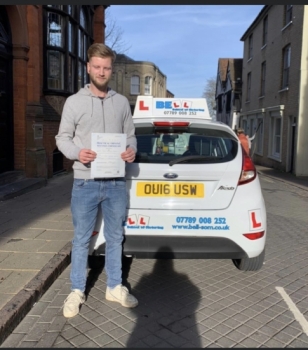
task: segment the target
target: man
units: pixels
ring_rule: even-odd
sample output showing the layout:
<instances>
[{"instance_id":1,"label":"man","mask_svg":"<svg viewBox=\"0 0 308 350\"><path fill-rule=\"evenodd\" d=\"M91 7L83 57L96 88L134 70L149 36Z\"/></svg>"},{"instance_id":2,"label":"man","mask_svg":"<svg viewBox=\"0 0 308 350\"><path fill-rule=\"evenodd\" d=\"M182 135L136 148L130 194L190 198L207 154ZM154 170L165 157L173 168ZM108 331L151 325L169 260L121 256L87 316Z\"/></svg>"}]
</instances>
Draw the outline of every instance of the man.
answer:
<instances>
[{"instance_id":1,"label":"man","mask_svg":"<svg viewBox=\"0 0 308 350\"><path fill-rule=\"evenodd\" d=\"M87 53L88 57L87 69L90 79L90 83L73 95L67 98L63 109L61 121L56 141L58 148L68 159L75 160L73 167L74 171L74 179L72 191L71 207L74 230L74 235L72 243L71 282L71 292L64 302L63 313L65 317L73 317L79 313L80 305L85 302L85 292L87 273L87 264L89 244L96 221L98 210L102 210L104 219L104 235L106 240L105 261L105 267L107 278L107 287L105 296L107 300L117 302L126 307L134 307L138 305L138 301L122 283L121 274L122 270L121 261L122 256L123 224L125 220L127 196L125 177L96 179L91 179L91 162L95 160L96 154L91 148L91 133L125 133L127 137L126 151L120 155L123 160L130 163L134 161L137 148L136 143L135 130L132 119L129 103L126 97L117 93L108 87L112 72L112 66L115 59L115 53L107 46L97 43L90 46Z\"/></svg>"},{"instance_id":2,"label":"man","mask_svg":"<svg viewBox=\"0 0 308 350\"><path fill-rule=\"evenodd\" d=\"M247 154L248 156L249 154L249 141L246 135L245 134L243 129L239 128L238 130L237 128L237 135L244 149Z\"/></svg>"}]
</instances>

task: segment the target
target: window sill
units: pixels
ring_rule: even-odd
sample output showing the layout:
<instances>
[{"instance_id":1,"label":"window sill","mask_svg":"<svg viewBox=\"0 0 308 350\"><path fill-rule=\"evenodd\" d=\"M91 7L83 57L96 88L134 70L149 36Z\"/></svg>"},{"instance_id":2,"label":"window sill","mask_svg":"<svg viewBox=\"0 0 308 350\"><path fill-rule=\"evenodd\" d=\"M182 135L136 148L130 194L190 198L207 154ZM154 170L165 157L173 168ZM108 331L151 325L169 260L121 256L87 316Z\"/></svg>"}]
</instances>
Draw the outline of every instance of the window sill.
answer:
<instances>
[{"instance_id":1,"label":"window sill","mask_svg":"<svg viewBox=\"0 0 308 350\"><path fill-rule=\"evenodd\" d=\"M263 157L263 151L257 152L256 150L254 154L259 156L262 157Z\"/></svg>"},{"instance_id":2,"label":"window sill","mask_svg":"<svg viewBox=\"0 0 308 350\"><path fill-rule=\"evenodd\" d=\"M261 48L261 50L265 49L267 46L267 44L264 44Z\"/></svg>"},{"instance_id":3,"label":"window sill","mask_svg":"<svg viewBox=\"0 0 308 350\"><path fill-rule=\"evenodd\" d=\"M293 21L290 21L289 23L284 26L281 30L282 33L287 27L289 27L292 23L293 25Z\"/></svg>"},{"instance_id":4,"label":"window sill","mask_svg":"<svg viewBox=\"0 0 308 350\"><path fill-rule=\"evenodd\" d=\"M252 57L250 57L247 61L247 63L251 61L252 59Z\"/></svg>"},{"instance_id":5,"label":"window sill","mask_svg":"<svg viewBox=\"0 0 308 350\"><path fill-rule=\"evenodd\" d=\"M258 98L258 99L262 99L266 96L263 95Z\"/></svg>"},{"instance_id":6,"label":"window sill","mask_svg":"<svg viewBox=\"0 0 308 350\"><path fill-rule=\"evenodd\" d=\"M249 100L244 103L246 104L250 103L250 100Z\"/></svg>"},{"instance_id":7,"label":"window sill","mask_svg":"<svg viewBox=\"0 0 308 350\"><path fill-rule=\"evenodd\" d=\"M268 159L269 158L276 161L281 163L282 162L280 157L276 157L272 155L268 155Z\"/></svg>"},{"instance_id":8,"label":"window sill","mask_svg":"<svg viewBox=\"0 0 308 350\"><path fill-rule=\"evenodd\" d=\"M289 87L286 87L278 91L278 93L284 92L289 90Z\"/></svg>"}]
</instances>

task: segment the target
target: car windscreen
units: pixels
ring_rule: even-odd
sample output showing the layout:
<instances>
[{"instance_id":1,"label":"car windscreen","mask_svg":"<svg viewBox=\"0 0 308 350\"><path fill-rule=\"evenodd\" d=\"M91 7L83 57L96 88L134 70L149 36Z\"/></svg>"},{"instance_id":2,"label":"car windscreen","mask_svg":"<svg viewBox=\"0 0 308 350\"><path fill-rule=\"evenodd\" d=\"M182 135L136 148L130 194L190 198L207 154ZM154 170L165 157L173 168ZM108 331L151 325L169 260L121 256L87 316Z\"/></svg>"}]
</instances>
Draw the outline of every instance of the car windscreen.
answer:
<instances>
[{"instance_id":1,"label":"car windscreen","mask_svg":"<svg viewBox=\"0 0 308 350\"><path fill-rule=\"evenodd\" d=\"M166 127L157 127L149 125L136 125L135 132L137 140L137 146L138 150L136 155L135 162L140 163L168 163L171 165L179 163L188 163L192 164L207 163L221 163L230 161L234 159L238 151L238 140L230 133L226 131L212 128L208 128L203 125L179 127L174 126Z\"/></svg>"}]
</instances>

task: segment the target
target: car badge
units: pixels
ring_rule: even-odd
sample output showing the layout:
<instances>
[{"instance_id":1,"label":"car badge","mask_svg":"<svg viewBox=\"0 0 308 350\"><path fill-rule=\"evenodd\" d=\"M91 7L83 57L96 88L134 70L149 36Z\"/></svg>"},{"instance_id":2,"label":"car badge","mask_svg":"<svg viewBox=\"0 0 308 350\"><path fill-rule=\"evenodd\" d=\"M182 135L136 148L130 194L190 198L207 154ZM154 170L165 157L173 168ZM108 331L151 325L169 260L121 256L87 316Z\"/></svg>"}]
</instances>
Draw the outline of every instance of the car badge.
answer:
<instances>
[{"instance_id":1,"label":"car badge","mask_svg":"<svg viewBox=\"0 0 308 350\"><path fill-rule=\"evenodd\" d=\"M234 190L235 188L231 186L221 186L217 189L220 190Z\"/></svg>"},{"instance_id":2,"label":"car badge","mask_svg":"<svg viewBox=\"0 0 308 350\"><path fill-rule=\"evenodd\" d=\"M167 173L163 175L164 177L170 179L174 179L178 177L178 175L174 173Z\"/></svg>"}]
</instances>

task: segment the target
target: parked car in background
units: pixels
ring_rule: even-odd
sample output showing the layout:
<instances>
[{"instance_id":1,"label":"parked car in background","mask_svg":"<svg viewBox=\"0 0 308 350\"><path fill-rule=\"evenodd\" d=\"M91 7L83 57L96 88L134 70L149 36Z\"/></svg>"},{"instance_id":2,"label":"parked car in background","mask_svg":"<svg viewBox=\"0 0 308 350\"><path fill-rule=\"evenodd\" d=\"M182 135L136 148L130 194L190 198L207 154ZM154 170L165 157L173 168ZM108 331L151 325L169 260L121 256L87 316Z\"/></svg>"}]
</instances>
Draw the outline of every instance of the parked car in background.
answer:
<instances>
[{"instance_id":1,"label":"parked car in background","mask_svg":"<svg viewBox=\"0 0 308 350\"><path fill-rule=\"evenodd\" d=\"M231 259L237 268L244 271L255 271L260 269L264 263L267 224L265 205L257 172L251 158L244 152L237 136L229 126L211 120L205 99L155 98L148 96L138 96L133 118L138 150L134 163L126 164L126 180L128 196L127 217L123 227L125 238L123 249L124 254L144 258L215 259ZM91 241L89 255L103 255L105 240L103 234L104 218L99 214L94 234Z\"/></svg>"}]
</instances>

